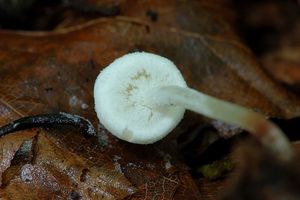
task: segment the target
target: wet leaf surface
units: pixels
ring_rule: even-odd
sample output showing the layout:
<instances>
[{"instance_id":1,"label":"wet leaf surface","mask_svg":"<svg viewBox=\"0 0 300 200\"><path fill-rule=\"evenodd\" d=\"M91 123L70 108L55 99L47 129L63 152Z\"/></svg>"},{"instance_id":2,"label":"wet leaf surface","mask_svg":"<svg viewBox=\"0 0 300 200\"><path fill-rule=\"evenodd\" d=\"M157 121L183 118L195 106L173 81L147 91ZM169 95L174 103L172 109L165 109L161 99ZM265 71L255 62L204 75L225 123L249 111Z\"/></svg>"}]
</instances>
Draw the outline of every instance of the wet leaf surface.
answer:
<instances>
[{"instance_id":1,"label":"wet leaf surface","mask_svg":"<svg viewBox=\"0 0 300 200\"><path fill-rule=\"evenodd\" d=\"M1 197L8 199L12 196L16 199L24 197L28 199L46 199L53 197L57 199L76 198L91 199L116 199L120 198L135 199L201 199L201 192L189 173L189 168L184 164L172 136L156 144L144 146L126 143L111 136L99 123L94 112L93 97L93 83L100 70L118 57L129 52L140 50L153 52L172 59L179 67L190 86L211 95L237 103L277 118L291 118L300 115L299 98L271 79L259 65L249 49L241 43L230 27L230 22L233 16L220 4L206 3L202 1L140 1L136 4L128 0L120 4L120 16L113 18L102 18L80 25L51 32L0 31L0 126L23 116L61 111L81 115L92 121L98 130L98 137L85 137L70 127L55 127L40 130L39 134L34 130L22 135L8 136L0 139L6 156L0 166L0 172L5 183L0 190ZM203 123L204 119L188 112L185 119L173 134L183 133L192 125ZM18 150L26 141L32 141L28 153L12 162Z\"/></svg>"}]
</instances>

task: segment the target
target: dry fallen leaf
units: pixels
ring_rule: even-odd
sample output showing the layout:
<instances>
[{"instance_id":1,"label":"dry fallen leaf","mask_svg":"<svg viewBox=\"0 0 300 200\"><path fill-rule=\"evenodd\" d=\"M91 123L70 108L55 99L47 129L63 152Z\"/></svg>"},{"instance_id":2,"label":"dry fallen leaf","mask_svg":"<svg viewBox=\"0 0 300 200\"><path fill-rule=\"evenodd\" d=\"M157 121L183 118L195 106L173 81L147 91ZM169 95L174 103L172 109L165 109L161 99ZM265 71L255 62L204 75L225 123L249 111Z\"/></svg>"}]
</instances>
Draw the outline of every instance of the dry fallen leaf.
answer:
<instances>
[{"instance_id":1,"label":"dry fallen leaf","mask_svg":"<svg viewBox=\"0 0 300 200\"><path fill-rule=\"evenodd\" d=\"M0 140L0 148L1 146L0 153L0 174L3 174L11 165L11 163L14 158L16 154L16 153L24 143L26 141L32 139L33 136L34 138L35 133L33 132L27 131L27 133L21 134L16 135L16 134L11 135L7 136L5 140ZM2 186L2 176L0 176L0 186Z\"/></svg>"},{"instance_id":2,"label":"dry fallen leaf","mask_svg":"<svg viewBox=\"0 0 300 200\"><path fill-rule=\"evenodd\" d=\"M5 184L5 188L0 194L9 199L13 198L18 199L50 199L48 198L63 199L72 198L72 196L82 197L84 199L112 199L123 198L134 193L135 189L125 177L121 170L111 163L101 166L96 166L91 162L75 154L60 148L49 139L44 133L40 133L33 143L34 144L34 149L32 149L34 156L31 161L24 163L17 173ZM8 138L4 138L12 143L16 142Z\"/></svg>"}]
</instances>

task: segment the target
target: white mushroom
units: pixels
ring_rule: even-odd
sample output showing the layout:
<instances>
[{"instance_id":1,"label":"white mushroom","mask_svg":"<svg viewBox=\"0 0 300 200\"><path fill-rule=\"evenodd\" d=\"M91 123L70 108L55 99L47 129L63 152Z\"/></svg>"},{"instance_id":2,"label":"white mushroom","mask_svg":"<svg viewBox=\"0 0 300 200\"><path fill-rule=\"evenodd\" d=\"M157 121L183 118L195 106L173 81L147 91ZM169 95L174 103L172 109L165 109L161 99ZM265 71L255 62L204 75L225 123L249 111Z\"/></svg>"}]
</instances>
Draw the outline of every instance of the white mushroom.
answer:
<instances>
[{"instance_id":1,"label":"white mushroom","mask_svg":"<svg viewBox=\"0 0 300 200\"><path fill-rule=\"evenodd\" d=\"M220 120L224 122L236 125L250 132L281 159L288 160L292 157L293 153L290 143L284 134L276 125L269 121L262 115L238 105L223 101L207 95L193 89L188 88L186 83L180 72L173 62L163 57L154 54L143 52L137 52L128 54L117 59L101 72L97 78L94 88L95 107L97 115L101 123L114 135L119 138L133 143L144 144L148 144L153 143L163 138L175 128L182 118L186 109L188 109L214 119Z\"/></svg>"}]
</instances>

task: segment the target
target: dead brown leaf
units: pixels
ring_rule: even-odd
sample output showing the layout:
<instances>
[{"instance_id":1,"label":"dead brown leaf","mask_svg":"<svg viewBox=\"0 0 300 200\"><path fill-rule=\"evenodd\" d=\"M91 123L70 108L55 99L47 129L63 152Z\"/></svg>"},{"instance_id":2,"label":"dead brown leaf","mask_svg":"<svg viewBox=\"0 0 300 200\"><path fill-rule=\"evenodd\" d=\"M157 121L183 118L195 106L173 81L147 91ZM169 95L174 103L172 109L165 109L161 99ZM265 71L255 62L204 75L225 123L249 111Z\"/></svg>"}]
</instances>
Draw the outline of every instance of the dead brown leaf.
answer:
<instances>
[{"instance_id":1,"label":"dead brown leaf","mask_svg":"<svg viewBox=\"0 0 300 200\"><path fill-rule=\"evenodd\" d=\"M20 148L24 142L32 139L33 136L34 138L35 133L33 132L28 131L26 132L27 133L15 135L17 134L8 135L5 139L1 140L0 141L0 148L1 146L0 153L0 187L2 184L2 175L11 165L11 163L14 158L16 153Z\"/></svg>"},{"instance_id":2,"label":"dead brown leaf","mask_svg":"<svg viewBox=\"0 0 300 200\"><path fill-rule=\"evenodd\" d=\"M134 193L135 189L120 170L115 165L108 163L102 166L96 166L91 162L75 154L60 148L49 139L44 133L40 133L37 138L36 145L33 150L34 156L32 161L23 164L18 172L6 184L3 190L1 190L1 194L8 199L48 199L52 198L57 199L63 199L74 198L74 196L82 197L84 199L114 199L123 198ZM12 143L16 142L7 138L3 138ZM9 173L9 169L5 173Z\"/></svg>"},{"instance_id":3,"label":"dead brown leaf","mask_svg":"<svg viewBox=\"0 0 300 200\"><path fill-rule=\"evenodd\" d=\"M299 115L299 106L297 102L297 97L288 93L281 87L269 78L261 68L252 54L249 49L240 42L229 23L234 21L234 14L226 2L216 0L215 2L197 1L179 1L175 3L172 1L143 1L133 4L125 4L125 8L120 10L126 15L143 19L152 25L159 25L172 27L172 32L182 35L189 37L180 42L177 38L173 38L170 34L161 35L162 41L156 42L160 44L168 43L164 38L172 37L168 39L177 45L176 53L175 51L169 53L163 50L165 54L176 60L178 64L182 65L189 70L185 75L190 75L190 85L214 96L238 103L265 113L274 117L289 118ZM149 11L157 15L157 20L152 19ZM184 62L184 59L190 56L194 56L194 59L189 59L189 62ZM158 28L154 28L156 33Z\"/></svg>"},{"instance_id":4,"label":"dead brown leaf","mask_svg":"<svg viewBox=\"0 0 300 200\"><path fill-rule=\"evenodd\" d=\"M275 49L267 53L263 56L263 62L264 66L271 75L278 81L299 91L300 81L300 44L299 40L300 28L300 20L298 20L291 28L290 32L287 34L281 36L279 43L278 48Z\"/></svg>"}]
</instances>

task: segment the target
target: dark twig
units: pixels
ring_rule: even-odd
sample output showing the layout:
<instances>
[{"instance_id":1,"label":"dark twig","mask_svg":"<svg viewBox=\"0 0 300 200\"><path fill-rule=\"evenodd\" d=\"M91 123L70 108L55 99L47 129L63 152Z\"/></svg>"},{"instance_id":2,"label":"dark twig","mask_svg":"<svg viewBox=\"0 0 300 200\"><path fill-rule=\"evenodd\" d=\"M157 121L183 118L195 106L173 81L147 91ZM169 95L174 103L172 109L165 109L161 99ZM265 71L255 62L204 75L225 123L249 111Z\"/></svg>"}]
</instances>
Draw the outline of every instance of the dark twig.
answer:
<instances>
[{"instance_id":1,"label":"dark twig","mask_svg":"<svg viewBox=\"0 0 300 200\"><path fill-rule=\"evenodd\" d=\"M68 125L76 127L80 129L84 134L89 135L96 135L96 132L91 122L88 120L78 115L74 115L66 113L61 112L57 114L45 114L25 117L21 118L10 123L0 128L0 137L1 137L10 133L13 132L22 130L37 127L45 127L51 125Z\"/></svg>"}]
</instances>

